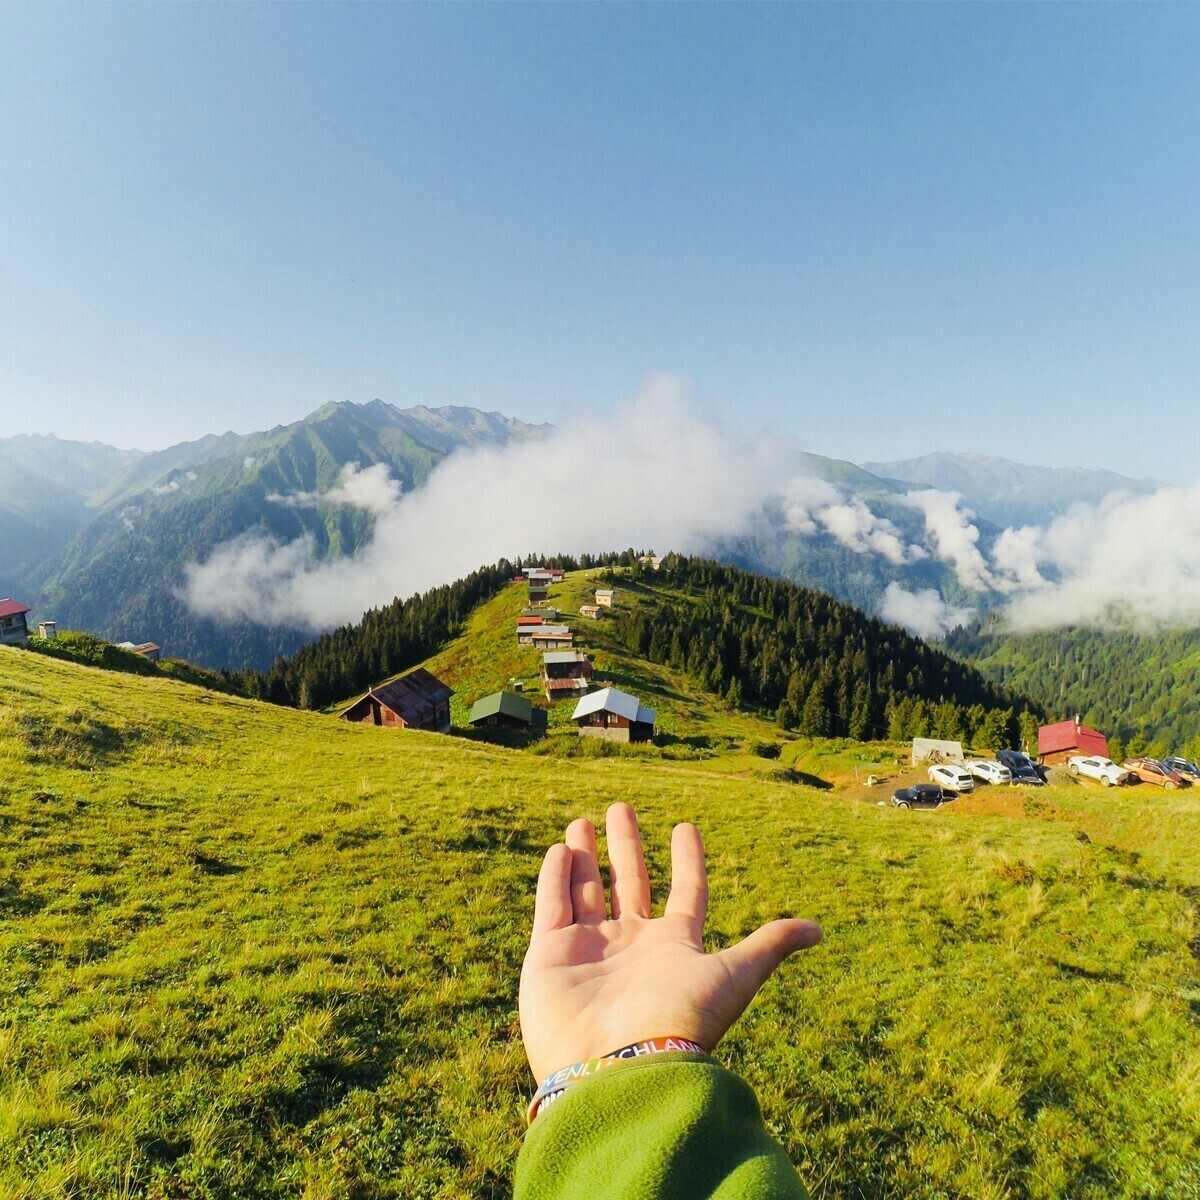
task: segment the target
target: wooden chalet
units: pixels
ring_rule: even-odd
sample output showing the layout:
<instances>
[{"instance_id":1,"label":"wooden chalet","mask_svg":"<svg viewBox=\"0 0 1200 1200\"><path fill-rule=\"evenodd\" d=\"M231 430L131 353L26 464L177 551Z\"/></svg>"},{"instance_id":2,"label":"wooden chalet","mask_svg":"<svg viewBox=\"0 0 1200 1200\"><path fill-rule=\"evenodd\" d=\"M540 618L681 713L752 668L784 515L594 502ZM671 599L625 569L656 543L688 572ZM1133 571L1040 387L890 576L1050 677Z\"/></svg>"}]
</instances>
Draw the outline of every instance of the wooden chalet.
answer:
<instances>
[{"instance_id":1,"label":"wooden chalet","mask_svg":"<svg viewBox=\"0 0 1200 1200\"><path fill-rule=\"evenodd\" d=\"M566 626L541 623L532 625L517 625L517 645L545 649L560 649L573 646L573 632Z\"/></svg>"},{"instance_id":2,"label":"wooden chalet","mask_svg":"<svg viewBox=\"0 0 1200 1200\"><path fill-rule=\"evenodd\" d=\"M647 742L653 737L657 711L642 706L638 698L615 688L609 687L583 697L577 704L572 716L580 735L625 743Z\"/></svg>"},{"instance_id":3,"label":"wooden chalet","mask_svg":"<svg viewBox=\"0 0 1200 1200\"><path fill-rule=\"evenodd\" d=\"M26 614L31 611L29 607L11 598L0 599L0 645L26 645L29 635Z\"/></svg>"},{"instance_id":4,"label":"wooden chalet","mask_svg":"<svg viewBox=\"0 0 1200 1200\"><path fill-rule=\"evenodd\" d=\"M609 608L613 606L615 593L610 589L596 589L595 594L596 604L601 607Z\"/></svg>"},{"instance_id":5,"label":"wooden chalet","mask_svg":"<svg viewBox=\"0 0 1200 1200\"><path fill-rule=\"evenodd\" d=\"M1104 734L1081 724L1075 719L1042 726L1038 730L1038 762L1043 765L1051 766L1066 762L1068 758L1079 755L1109 758L1107 740Z\"/></svg>"},{"instance_id":6,"label":"wooden chalet","mask_svg":"<svg viewBox=\"0 0 1200 1200\"><path fill-rule=\"evenodd\" d=\"M549 590L548 582L538 582L531 580L529 584L529 600L535 604L548 598Z\"/></svg>"},{"instance_id":7,"label":"wooden chalet","mask_svg":"<svg viewBox=\"0 0 1200 1200\"><path fill-rule=\"evenodd\" d=\"M374 688L339 714L340 719L379 726L446 733L450 730L449 700L454 691L422 667Z\"/></svg>"},{"instance_id":8,"label":"wooden chalet","mask_svg":"<svg viewBox=\"0 0 1200 1200\"><path fill-rule=\"evenodd\" d=\"M543 729L547 726L547 712L537 708L526 698L511 692L498 692L476 701L471 710L468 721L472 727L506 727L524 730Z\"/></svg>"},{"instance_id":9,"label":"wooden chalet","mask_svg":"<svg viewBox=\"0 0 1200 1200\"><path fill-rule=\"evenodd\" d=\"M545 693L548 699L554 702L570 698L577 699L589 691L593 670L593 665L588 655L579 651L570 650L566 651L552 651L544 653L542 674Z\"/></svg>"},{"instance_id":10,"label":"wooden chalet","mask_svg":"<svg viewBox=\"0 0 1200 1200\"><path fill-rule=\"evenodd\" d=\"M574 633L566 626L544 626L532 628L532 639L531 644L535 649L550 650L561 650L573 647L574 641Z\"/></svg>"},{"instance_id":11,"label":"wooden chalet","mask_svg":"<svg viewBox=\"0 0 1200 1200\"><path fill-rule=\"evenodd\" d=\"M558 621L560 614L556 608L548 606L532 606L523 609L520 615L523 617L540 617L546 623Z\"/></svg>"},{"instance_id":12,"label":"wooden chalet","mask_svg":"<svg viewBox=\"0 0 1200 1200\"><path fill-rule=\"evenodd\" d=\"M601 617L602 611L599 605L583 605L580 609L580 614L586 618L596 619Z\"/></svg>"}]
</instances>

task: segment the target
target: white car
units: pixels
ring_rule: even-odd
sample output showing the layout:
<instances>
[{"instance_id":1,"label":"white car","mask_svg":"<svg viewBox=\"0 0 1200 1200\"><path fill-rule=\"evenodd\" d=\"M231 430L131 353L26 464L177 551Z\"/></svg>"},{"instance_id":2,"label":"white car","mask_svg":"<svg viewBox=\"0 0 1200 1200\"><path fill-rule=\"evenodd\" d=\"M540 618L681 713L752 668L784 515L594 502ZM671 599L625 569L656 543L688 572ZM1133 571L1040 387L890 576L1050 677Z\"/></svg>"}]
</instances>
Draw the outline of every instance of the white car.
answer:
<instances>
[{"instance_id":1,"label":"white car","mask_svg":"<svg viewBox=\"0 0 1200 1200\"><path fill-rule=\"evenodd\" d=\"M974 791L974 781L970 773L962 766L955 764L939 764L928 767L928 777L931 782L959 793L970 792Z\"/></svg>"},{"instance_id":2,"label":"white car","mask_svg":"<svg viewBox=\"0 0 1200 1200\"><path fill-rule=\"evenodd\" d=\"M1012 780L1012 774L1009 768L994 760L968 760L965 765L970 774L975 778L991 784L1010 784Z\"/></svg>"},{"instance_id":3,"label":"white car","mask_svg":"<svg viewBox=\"0 0 1200 1200\"><path fill-rule=\"evenodd\" d=\"M1099 781L1104 787L1123 784L1129 780L1130 772L1118 766L1110 759L1096 756L1092 757L1074 756L1067 759L1067 767L1070 774L1076 777L1082 776Z\"/></svg>"}]
</instances>

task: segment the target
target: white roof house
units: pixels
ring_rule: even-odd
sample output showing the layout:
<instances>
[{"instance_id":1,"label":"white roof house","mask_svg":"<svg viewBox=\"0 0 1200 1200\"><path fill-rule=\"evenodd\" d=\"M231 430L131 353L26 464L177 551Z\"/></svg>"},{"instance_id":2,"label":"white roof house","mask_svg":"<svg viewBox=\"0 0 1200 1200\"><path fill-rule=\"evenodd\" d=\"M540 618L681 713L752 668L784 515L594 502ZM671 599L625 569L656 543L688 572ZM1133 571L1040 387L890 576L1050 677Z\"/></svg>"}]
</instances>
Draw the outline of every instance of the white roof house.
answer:
<instances>
[{"instance_id":1,"label":"white roof house","mask_svg":"<svg viewBox=\"0 0 1200 1200\"><path fill-rule=\"evenodd\" d=\"M656 710L642 706L637 698L616 688L609 687L588 695L579 701L572 715L572 721L597 712L610 712L634 722L654 725L656 718Z\"/></svg>"}]
</instances>

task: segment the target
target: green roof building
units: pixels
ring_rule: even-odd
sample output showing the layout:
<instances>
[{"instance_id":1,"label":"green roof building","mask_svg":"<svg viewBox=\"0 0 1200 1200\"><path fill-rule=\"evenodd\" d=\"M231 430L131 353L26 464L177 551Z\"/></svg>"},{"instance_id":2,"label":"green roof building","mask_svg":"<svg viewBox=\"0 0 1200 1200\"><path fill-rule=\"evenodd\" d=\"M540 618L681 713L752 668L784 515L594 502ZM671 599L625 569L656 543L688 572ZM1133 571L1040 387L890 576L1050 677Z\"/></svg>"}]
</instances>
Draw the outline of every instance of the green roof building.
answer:
<instances>
[{"instance_id":1,"label":"green roof building","mask_svg":"<svg viewBox=\"0 0 1200 1200\"><path fill-rule=\"evenodd\" d=\"M538 729L547 727L547 715L545 710L535 708L527 698L510 692L497 692L476 701L472 707L468 720L472 727L501 726L522 729Z\"/></svg>"}]
</instances>

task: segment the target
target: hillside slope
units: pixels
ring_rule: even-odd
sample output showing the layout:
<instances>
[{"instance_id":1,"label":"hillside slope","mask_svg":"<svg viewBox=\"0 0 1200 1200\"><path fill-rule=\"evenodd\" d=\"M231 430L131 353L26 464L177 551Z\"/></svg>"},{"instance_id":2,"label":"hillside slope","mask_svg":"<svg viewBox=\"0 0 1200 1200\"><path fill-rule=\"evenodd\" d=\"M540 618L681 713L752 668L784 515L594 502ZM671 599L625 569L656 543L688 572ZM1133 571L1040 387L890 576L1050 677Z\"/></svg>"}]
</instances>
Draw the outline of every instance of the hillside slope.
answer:
<instances>
[{"instance_id":1,"label":"hillside slope","mask_svg":"<svg viewBox=\"0 0 1200 1200\"><path fill-rule=\"evenodd\" d=\"M1063 718L1079 713L1087 723L1120 737L1127 744L1136 737L1164 743L1168 752L1200 755L1200 630L1180 630L1145 633L1077 628L1016 635L997 625L987 624L954 631L947 637L948 648L997 683L1034 696L1052 714Z\"/></svg>"},{"instance_id":2,"label":"hillside slope","mask_svg":"<svg viewBox=\"0 0 1200 1200\"><path fill-rule=\"evenodd\" d=\"M5 648L0 663L0 1193L11 1200L94 1200L109 1196L311 1198L505 1197L518 1147L528 1080L517 1035L516 988L540 854L576 814L598 820L613 797L636 802L649 840L651 877L661 896L670 824L689 818L705 829L712 879L711 945L725 945L764 919L789 911L821 919L827 942L784 968L718 1052L759 1091L768 1118L819 1198L1190 1196L1199 1184L1200 1040L1193 863L1200 846L1200 807L1189 795L1048 791L1025 816L902 813L795 786L715 777L682 764L550 760L452 738L364 728L160 680L118 676Z\"/></svg>"},{"instance_id":3,"label":"hillside slope","mask_svg":"<svg viewBox=\"0 0 1200 1200\"><path fill-rule=\"evenodd\" d=\"M1110 471L1063 466L1049 467L1032 466L985 454L935 452L914 459L863 464L866 471L911 485L961 493L967 505L981 517L999 527L1046 524L1078 503L1096 504L1115 492L1148 493L1162 485L1151 479L1135 479Z\"/></svg>"},{"instance_id":4,"label":"hillside slope","mask_svg":"<svg viewBox=\"0 0 1200 1200\"><path fill-rule=\"evenodd\" d=\"M322 558L351 554L372 534L373 513L340 500L336 489L345 468L382 466L405 492L421 485L439 461L458 448L538 435L538 429L496 414L460 408L401 410L377 400L368 404L330 403L300 421L262 433L212 437L139 458L102 496L103 510L54 557L32 572L29 582L37 589L39 614L114 640L154 640L172 653L206 666L267 666L279 654L292 652L308 638L304 631L221 619L218 596L209 617L191 612L178 594L188 565L206 558L217 545L251 531L286 541L308 536Z\"/></svg>"}]
</instances>

